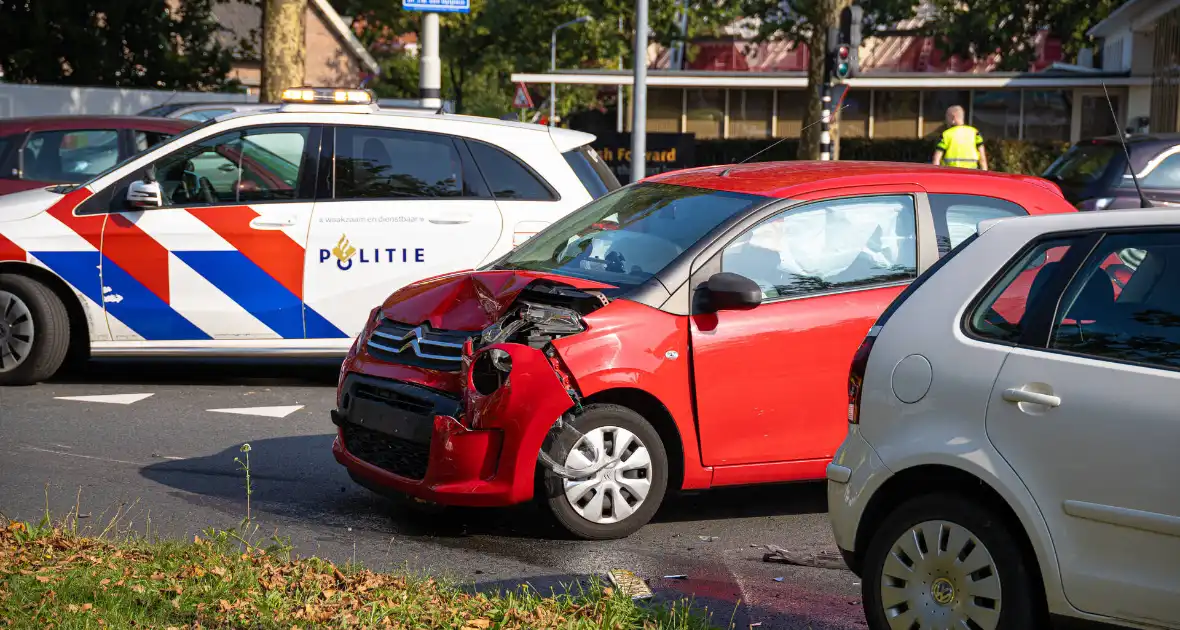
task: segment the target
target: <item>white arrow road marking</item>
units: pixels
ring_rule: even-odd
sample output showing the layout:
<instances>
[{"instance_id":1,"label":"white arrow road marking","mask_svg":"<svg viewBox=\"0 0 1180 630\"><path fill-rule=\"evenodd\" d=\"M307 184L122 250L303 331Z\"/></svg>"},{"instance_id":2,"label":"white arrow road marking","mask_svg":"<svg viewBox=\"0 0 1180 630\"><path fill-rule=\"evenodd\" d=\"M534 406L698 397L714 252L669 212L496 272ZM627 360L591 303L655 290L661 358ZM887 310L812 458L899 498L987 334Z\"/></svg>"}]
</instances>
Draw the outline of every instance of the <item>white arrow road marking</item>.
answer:
<instances>
[{"instance_id":1,"label":"white arrow road marking","mask_svg":"<svg viewBox=\"0 0 1180 630\"><path fill-rule=\"evenodd\" d=\"M55 399L81 402L86 402L116 404L129 405L140 401L155 395L152 393L136 393L132 394L120 394L106 395L84 396L60 397L55 397Z\"/></svg>"},{"instance_id":2,"label":"white arrow road marking","mask_svg":"<svg viewBox=\"0 0 1180 630\"><path fill-rule=\"evenodd\" d=\"M305 405L295 405L291 406L280 406L237 408L213 409L206 410L211 412L268 417L275 418L284 418L294 412L303 409Z\"/></svg>"}]
</instances>

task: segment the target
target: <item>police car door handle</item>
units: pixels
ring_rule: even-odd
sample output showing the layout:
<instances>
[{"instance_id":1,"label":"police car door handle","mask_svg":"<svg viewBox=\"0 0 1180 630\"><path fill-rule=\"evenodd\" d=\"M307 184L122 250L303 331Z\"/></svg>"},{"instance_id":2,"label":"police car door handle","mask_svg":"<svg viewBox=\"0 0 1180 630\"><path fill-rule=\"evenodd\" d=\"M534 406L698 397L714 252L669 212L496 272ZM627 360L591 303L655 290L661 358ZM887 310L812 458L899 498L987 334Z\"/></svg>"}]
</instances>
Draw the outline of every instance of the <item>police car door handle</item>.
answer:
<instances>
[{"instance_id":1,"label":"police car door handle","mask_svg":"<svg viewBox=\"0 0 1180 630\"><path fill-rule=\"evenodd\" d=\"M280 229L286 227L290 227L296 225L296 219L293 217L272 217L258 216L250 222L250 227L257 229Z\"/></svg>"},{"instance_id":2,"label":"police car door handle","mask_svg":"<svg viewBox=\"0 0 1180 630\"><path fill-rule=\"evenodd\" d=\"M428 219L431 223L443 225L452 225L469 223L472 220L471 217L456 217L458 218L441 219L443 218L434 219L436 218Z\"/></svg>"}]
</instances>

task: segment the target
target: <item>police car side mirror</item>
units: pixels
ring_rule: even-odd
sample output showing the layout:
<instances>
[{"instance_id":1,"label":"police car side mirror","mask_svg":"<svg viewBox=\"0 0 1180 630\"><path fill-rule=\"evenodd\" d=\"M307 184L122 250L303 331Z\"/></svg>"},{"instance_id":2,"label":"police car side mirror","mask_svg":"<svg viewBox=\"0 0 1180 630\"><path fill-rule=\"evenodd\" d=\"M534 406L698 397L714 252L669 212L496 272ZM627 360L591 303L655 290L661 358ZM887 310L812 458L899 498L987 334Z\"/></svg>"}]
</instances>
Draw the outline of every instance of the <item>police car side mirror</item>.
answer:
<instances>
[{"instance_id":1,"label":"police car side mirror","mask_svg":"<svg viewBox=\"0 0 1180 630\"><path fill-rule=\"evenodd\" d=\"M162 191L160 184L156 181L143 181L137 180L131 182L127 190L126 199L130 206L136 208L150 208L163 206Z\"/></svg>"}]
</instances>

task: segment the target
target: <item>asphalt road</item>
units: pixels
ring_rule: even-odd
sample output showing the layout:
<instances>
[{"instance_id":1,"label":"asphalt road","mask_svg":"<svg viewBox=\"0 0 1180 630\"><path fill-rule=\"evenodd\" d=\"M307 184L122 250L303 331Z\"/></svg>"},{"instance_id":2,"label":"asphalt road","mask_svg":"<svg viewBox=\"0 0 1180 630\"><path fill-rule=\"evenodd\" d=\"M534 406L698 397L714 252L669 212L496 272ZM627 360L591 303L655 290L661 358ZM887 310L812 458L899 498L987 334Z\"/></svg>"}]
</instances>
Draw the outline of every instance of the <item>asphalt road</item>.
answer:
<instances>
[{"instance_id":1,"label":"asphalt road","mask_svg":"<svg viewBox=\"0 0 1180 630\"><path fill-rule=\"evenodd\" d=\"M417 511L357 488L329 453L334 431L329 419L338 364L96 362L80 375L29 388L0 388L0 512L11 518L38 520L47 508L57 518L79 506L83 524L100 531L117 517L118 528L171 537L190 537L208 527L234 527L247 515L244 476L235 460L243 443L251 444L252 516L265 533L288 537L299 553L344 562L354 560L379 570L407 570L451 578L480 589L514 588L525 582L545 592L617 568L631 569L648 581L660 597L687 596L713 613L719 625L784 629L841 630L864 628L858 579L848 571L764 563L758 545L773 544L800 552L835 551L826 517L823 485L807 484L725 490L669 497L654 522L627 540L596 543L566 540L539 509L527 505L508 509ZM209 410L303 406L282 418L209 411ZM59 397L126 395L124 404L63 400ZM688 579L663 579L681 573Z\"/></svg>"}]
</instances>

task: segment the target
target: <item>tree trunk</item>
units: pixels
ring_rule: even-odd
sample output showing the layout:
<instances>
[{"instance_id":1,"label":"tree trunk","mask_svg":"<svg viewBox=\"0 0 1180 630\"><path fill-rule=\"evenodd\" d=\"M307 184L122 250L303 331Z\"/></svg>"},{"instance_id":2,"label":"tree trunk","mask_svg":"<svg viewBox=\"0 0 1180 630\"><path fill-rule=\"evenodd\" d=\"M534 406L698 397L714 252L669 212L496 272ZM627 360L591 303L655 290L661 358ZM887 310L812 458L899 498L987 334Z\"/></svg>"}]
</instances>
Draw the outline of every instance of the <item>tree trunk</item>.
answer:
<instances>
[{"instance_id":1,"label":"tree trunk","mask_svg":"<svg viewBox=\"0 0 1180 630\"><path fill-rule=\"evenodd\" d=\"M305 66L305 25L308 0L263 0L263 16L261 92L260 101L266 103L276 103L281 101L283 91L288 88L302 86L304 82Z\"/></svg>"},{"instance_id":2,"label":"tree trunk","mask_svg":"<svg viewBox=\"0 0 1180 630\"><path fill-rule=\"evenodd\" d=\"M809 54L808 75L808 103L802 122L804 129L801 135L796 158L802 160L814 160L820 158L822 125L821 121L823 105L822 98L825 60L827 52L828 28L838 25L840 13L844 8L850 5L852 0L820 0L817 4L817 13L814 17L812 31L806 42ZM836 113L832 111L832 137L836 136ZM831 102L831 107L835 108L835 102ZM834 151L831 159L835 159Z\"/></svg>"},{"instance_id":3,"label":"tree trunk","mask_svg":"<svg viewBox=\"0 0 1180 630\"><path fill-rule=\"evenodd\" d=\"M809 52L807 96L807 102L802 121L802 129L797 151L797 160L817 160L820 156L820 145L822 126L820 122L822 114L822 94L827 33L826 28L816 28L806 43Z\"/></svg>"}]
</instances>

